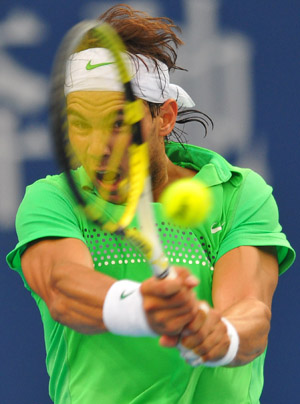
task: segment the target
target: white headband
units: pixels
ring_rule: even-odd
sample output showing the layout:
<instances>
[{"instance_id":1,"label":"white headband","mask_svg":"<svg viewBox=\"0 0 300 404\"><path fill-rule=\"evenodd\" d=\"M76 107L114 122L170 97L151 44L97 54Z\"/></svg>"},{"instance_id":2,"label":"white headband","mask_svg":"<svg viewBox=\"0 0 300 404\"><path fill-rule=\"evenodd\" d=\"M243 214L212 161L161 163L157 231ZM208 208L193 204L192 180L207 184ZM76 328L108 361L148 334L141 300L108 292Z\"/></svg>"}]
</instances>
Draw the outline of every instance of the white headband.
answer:
<instances>
[{"instance_id":1,"label":"white headband","mask_svg":"<svg viewBox=\"0 0 300 404\"><path fill-rule=\"evenodd\" d=\"M64 90L66 95L72 92L79 91L123 91L119 78L119 74L112 60L111 54L107 49L101 48L91 48L71 55L67 62L65 84ZM132 83L135 96L149 102L158 103L164 103L167 99L172 98L176 100L179 107L194 107L195 105L190 96L179 86L174 84L170 84L168 68L164 63L157 61L158 69L153 60L141 55L137 57L133 56L134 60L124 52L123 57L128 69L132 75Z\"/></svg>"}]
</instances>

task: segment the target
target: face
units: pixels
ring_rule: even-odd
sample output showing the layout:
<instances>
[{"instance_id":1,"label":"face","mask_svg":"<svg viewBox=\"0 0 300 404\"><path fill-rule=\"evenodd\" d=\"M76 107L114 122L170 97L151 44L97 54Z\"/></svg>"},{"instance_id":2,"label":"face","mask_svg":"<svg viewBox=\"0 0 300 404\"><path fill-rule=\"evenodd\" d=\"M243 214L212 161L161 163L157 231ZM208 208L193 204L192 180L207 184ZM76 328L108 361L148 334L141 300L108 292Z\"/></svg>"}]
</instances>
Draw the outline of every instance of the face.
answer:
<instances>
[{"instance_id":1,"label":"face","mask_svg":"<svg viewBox=\"0 0 300 404\"><path fill-rule=\"evenodd\" d=\"M77 158L100 193L104 198L116 203L123 203L127 190L127 185L126 176L128 165L128 159L126 153L119 153L128 149L130 138L129 127L124 124L122 111L123 105L122 93L112 92L82 91L78 92L70 93L67 98L67 108L69 131L69 137L72 148ZM113 158L114 164L111 163Z\"/></svg>"},{"instance_id":2,"label":"face","mask_svg":"<svg viewBox=\"0 0 300 404\"><path fill-rule=\"evenodd\" d=\"M128 168L128 156L127 152L131 139L130 127L124 123L122 111L123 107L123 101L122 94L117 92L83 91L71 93L67 96L67 108L69 131L69 137L72 148L77 158L93 182L102 197L114 203L123 203L126 201L128 186L127 178ZM157 118L153 119L148 107L145 103L145 116L142 122L143 133L149 139L150 159L157 161L158 159L156 135L159 129L159 121ZM118 169L112 168L109 161L114 160L113 167L118 167Z\"/></svg>"}]
</instances>

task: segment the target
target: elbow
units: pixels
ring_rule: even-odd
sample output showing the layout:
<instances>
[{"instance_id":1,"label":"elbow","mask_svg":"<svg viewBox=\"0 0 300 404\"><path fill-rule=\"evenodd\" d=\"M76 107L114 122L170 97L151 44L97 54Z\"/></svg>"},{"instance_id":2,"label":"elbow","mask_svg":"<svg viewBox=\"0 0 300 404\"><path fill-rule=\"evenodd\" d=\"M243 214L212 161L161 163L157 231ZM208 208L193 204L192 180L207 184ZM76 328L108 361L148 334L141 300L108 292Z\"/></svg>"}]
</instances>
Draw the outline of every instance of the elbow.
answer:
<instances>
[{"instance_id":1,"label":"elbow","mask_svg":"<svg viewBox=\"0 0 300 404\"><path fill-rule=\"evenodd\" d=\"M271 310L267 305L260 301L256 301L255 310L255 315L251 316L253 321L247 320L248 326L245 322L243 327L241 327L239 332L240 340L240 344L238 353L236 358L230 366L239 366L244 365L249 363L264 353L267 347L269 334L271 325Z\"/></svg>"},{"instance_id":2,"label":"elbow","mask_svg":"<svg viewBox=\"0 0 300 404\"><path fill-rule=\"evenodd\" d=\"M66 306L66 298L62 292L60 285L63 275L62 271L58 270L52 270L48 285L48 290L46 304L48 308L50 314L53 320L60 323L64 323L66 314L68 312L68 308Z\"/></svg>"},{"instance_id":3,"label":"elbow","mask_svg":"<svg viewBox=\"0 0 300 404\"><path fill-rule=\"evenodd\" d=\"M267 347L269 334L271 327L271 319L272 315L271 310L267 305L264 305L262 312L263 312L263 319L261 329L261 341L260 348L258 352L257 356L261 355L265 350Z\"/></svg>"},{"instance_id":4,"label":"elbow","mask_svg":"<svg viewBox=\"0 0 300 404\"><path fill-rule=\"evenodd\" d=\"M253 345L253 350L249 352L252 353L254 359L259 356L264 352L267 347L269 334L271 326L271 309L267 305L262 302L260 302L261 307L259 311L260 311L260 316L256 319L258 320L257 325L254 329L254 334L250 333L250 335ZM249 339L249 347L252 345ZM256 328L256 333L255 331Z\"/></svg>"},{"instance_id":5,"label":"elbow","mask_svg":"<svg viewBox=\"0 0 300 404\"><path fill-rule=\"evenodd\" d=\"M64 302L63 304L63 300L61 297L58 293L53 293L55 294L51 294L51 298L46 302L49 312L53 320L59 323L60 323L64 324L65 322L66 311L67 312Z\"/></svg>"}]
</instances>

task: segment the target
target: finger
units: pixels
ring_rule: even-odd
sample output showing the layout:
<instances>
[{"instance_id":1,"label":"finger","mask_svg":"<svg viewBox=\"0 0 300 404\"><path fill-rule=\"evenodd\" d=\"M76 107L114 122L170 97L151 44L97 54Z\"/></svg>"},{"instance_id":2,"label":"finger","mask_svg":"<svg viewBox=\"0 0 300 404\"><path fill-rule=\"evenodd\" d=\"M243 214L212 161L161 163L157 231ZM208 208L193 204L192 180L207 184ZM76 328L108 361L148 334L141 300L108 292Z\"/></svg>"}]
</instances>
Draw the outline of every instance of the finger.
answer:
<instances>
[{"instance_id":1,"label":"finger","mask_svg":"<svg viewBox=\"0 0 300 404\"><path fill-rule=\"evenodd\" d=\"M164 347L175 347L177 346L179 341L179 337L178 335L172 336L166 335L162 335L159 340L159 344Z\"/></svg>"},{"instance_id":2,"label":"finger","mask_svg":"<svg viewBox=\"0 0 300 404\"><path fill-rule=\"evenodd\" d=\"M144 308L148 321L152 323L156 323L162 327L164 323L167 324L173 322L180 321L181 318L184 317L183 324L181 324L181 328L180 333L184 327L193 320L196 315L195 304L191 301L184 305L172 307L166 306L168 307L161 307L155 310L149 310L145 309L146 305L144 303Z\"/></svg>"},{"instance_id":3,"label":"finger","mask_svg":"<svg viewBox=\"0 0 300 404\"><path fill-rule=\"evenodd\" d=\"M170 317L170 313L166 312L162 313L160 311L159 315L147 317L149 324L153 330L157 333L161 335L167 335L172 336L179 335L186 324L191 321L192 314L188 313L174 317Z\"/></svg>"},{"instance_id":4,"label":"finger","mask_svg":"<svg viewBox=\"0 0 300 404\"><path fill-rule=\"evenodd\" d=\"M197 278L188 271L187 268L183 267L174 267L175 271L176 271L177 277L181 278L183 281L185 286L190 287L188 288L193 288L199 284L199 279Z\"/></svg>"},{"instance_id":5,"label":"finger","mask_svg":"<svg viewBox=\"0 0 300 404\"><path fill-rule=\"evenodd\" d=\"M223 332L226 332L226 328L221 320L220 314L213 309L207 309L208 305L204 302L201 302L201 308L198 312L196 317L191 323L187 325L182 334L181 343L188 348L193 349L203 343L207 339L210 334L214 332L216 327L220 327Z\"/></svg>"},{"instance_id":6,"label":"finger","mask_svg":"<svg viewBox=\"0 0 300 404\"><path fill-rule=\"evenodd\" d=\"M140 290L143 296L149 295L152 296L165 297L169 297L179 292L184 285L183 279L179 277L173 278L166 278L162 280L153 277L146 280L141 284L141 288Z\"/></svg>"},{"instance_id":7,"label":"finger","mask_svg":"<svg viewBox=\"0 0 300 404\"><path fill-rule=\"evenodd\" d=\"M225 356L228 351L229 345L230 344L229 339L226 338L222 338L218 343L212 344L210 349L205 352L201 354L201 357L204 362L211 361L217 361L221 359Z\"/></svg>"},{"instance_id":8,"label":"finger","mask_svg":"<svg viewBox=\"0 0 300 404\"><path fill-rule=\"evenodd\" d=\"M182 336L183 337L196 333L203 325L206 320L207 316L209 312L210 308L207 302L201 300L198 304L198 310L195 317L193 321L187 325L183 331Z\"/></svg>"},{"instance_id":9,"label":"finger","mask_svg":"<svg viewBox=\"0 0 300 404\"><path fill-rule=\"evenodd\" d=\"M183 311L192 311L196 315L198 310L197 307L197 302L195 293L186 289L187 288L182 288L178 293L169 297L144 296L143 305L145 311L151 313L149 312L167 309L176 309L180 310L180 307Z\"/></svg>"},{"instance_id":10,"label":"finger","mask_svg":"<svg viewBox=\"0 0 300 404\"><path fill-rule=\"evenodd\" d=\"M197 344L197 339L194 335L189 337L189 341L184 341L184 344L189 344L189 346L193 346L193 350L196 354L200 356L205 360L210 360L213 353L218 355L221 357L225 355L228 349L230 342L227 333L226 326L221 322L217 323L217 324L211 332L204 338L200 344ZM218 359L217 357L213 360Z\"/></svg>"},{"instance_id":11,"label":"finger","mask_svg":"<svg viewBox=\"0 0 300 404\"><path fill-rule=\"evenodd\" d=\"M193 349L183 345L181 343L177 345L182 357L192 366L198 366L207 362L214 363L224 357L228 351L229 345L229 340L228 335L224 335L218 331L218 326L200 345ZM188 345L191 347L196 344L193 341L195 336L191 336L186 339L189 340Z\"/></svg>"}]
</instances>

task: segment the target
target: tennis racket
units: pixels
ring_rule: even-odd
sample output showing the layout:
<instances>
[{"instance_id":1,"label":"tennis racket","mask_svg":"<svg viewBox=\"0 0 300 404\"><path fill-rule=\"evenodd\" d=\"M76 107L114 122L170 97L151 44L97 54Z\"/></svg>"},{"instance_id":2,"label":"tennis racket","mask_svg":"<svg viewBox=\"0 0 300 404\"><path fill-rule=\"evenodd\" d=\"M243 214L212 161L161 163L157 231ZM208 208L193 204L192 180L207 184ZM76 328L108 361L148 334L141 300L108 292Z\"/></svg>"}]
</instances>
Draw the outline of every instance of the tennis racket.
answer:
<instances>
[{"instance_id":1,"label":"tennis racket","mask_svg":"<svg viewBox=\"0 0 300 404\"><path fill-rule=\"evenodd\" d=\"M64 172L70 188L88 218L94 222L104 230L124 236L140 249L150 263L154 275L159 278L163 278L167 276L175 276L174 270L170 267L167 259L163 252L155 226L151 203L152 199L151 180L149 173L148 143L144 141L141 126L144 108L142 100L135 98L130 80L131 74L126 64L123 56L126 51L121 39L110 25L101 23L95 20L87 20L75 25L64 37L58 50L53 64L50 93L50 116L51 130L59 163ZM84 46L84 42L93 45L90 47L105 48L110 52L111 62L117 70L117 74L122 93L118 107L105 121L103 117L101 134L97 140L99 144L97 167L106 167L88 174L97 192L93 197L79 186L75 173L77 167L84 166L70 141L70 134L72 130L68 119L67 102L64 92L65 76L68 58ZM139 229L128 227L137 213ZM116 203L117 198L124 193L125 203ZM107 150L108 145L111 150L108 156Z\"/></svg>"}]
</instances>

